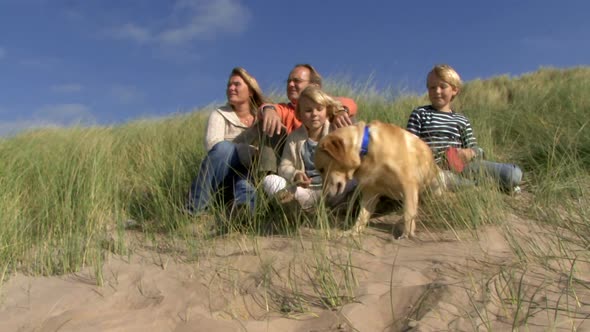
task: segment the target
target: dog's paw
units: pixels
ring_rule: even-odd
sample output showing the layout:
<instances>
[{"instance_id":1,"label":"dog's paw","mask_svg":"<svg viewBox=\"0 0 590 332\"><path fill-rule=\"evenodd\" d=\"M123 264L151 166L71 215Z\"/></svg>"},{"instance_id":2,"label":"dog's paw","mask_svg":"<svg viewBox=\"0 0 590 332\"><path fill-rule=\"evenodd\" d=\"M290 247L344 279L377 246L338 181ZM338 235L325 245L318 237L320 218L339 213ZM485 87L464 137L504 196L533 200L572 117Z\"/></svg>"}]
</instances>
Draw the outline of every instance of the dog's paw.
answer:
<instances>
[{"instance_id":1,"label":"dog's paw","mask_svg":"<svg viewBox=\"0 0 590 332\"><path fill-rule=\"evenodd\" d=\"M394 239L399 240L408 239L412 239L416 237L414 233L406 233L404 232L396 238L394 234Z\"/></svg>"},{"instance_id":2,"label":"dog's paw","mask_svg":"<svg viewBox=\"0 0 590 332\"><path fill-rule=\"evenodd\" d=\"M345 237L351 237L358 236L359 234L359 232L354 229L352 229L342 232L342 236Z\"/></svg>"},{"instance_id":3,"label":"dog's paw","mask_svg":"<svg viewBox=\"0 0 590 332\"><path fill-rule=\"evenodd\" d=\"M397 239L394 235L394 239L399 240L403 240L409 237L408 236L407 234L402 234L397 237Z\"/></svg>"}]
</instances>

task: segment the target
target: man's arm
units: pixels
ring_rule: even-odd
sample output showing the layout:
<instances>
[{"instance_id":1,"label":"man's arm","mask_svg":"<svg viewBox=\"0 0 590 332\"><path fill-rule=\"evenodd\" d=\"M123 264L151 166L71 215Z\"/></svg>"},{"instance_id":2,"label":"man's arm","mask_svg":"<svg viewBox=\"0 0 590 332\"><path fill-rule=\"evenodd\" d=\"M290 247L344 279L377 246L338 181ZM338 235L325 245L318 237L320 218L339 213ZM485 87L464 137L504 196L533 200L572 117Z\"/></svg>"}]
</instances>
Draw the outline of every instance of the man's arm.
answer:
<instances>
[{"instance_id":1,"label":"man's arm","mask_svg":"<svg viewBox=\"0 0 590 332\"><path fill-rule=\"evenodd\" d=\"M357 105L353 99L345 97L335 97L335 99L339 101L343 107L335 112L333 122L335 128L339 128L351 125L353 124L352 117L356 116L357 110Z\"/></svg>"},{"instance_id":2,"label":"man's arm","mask_svg":"<svg viewBox=\"0 0 590 332\"><path fill-rule=\"evenodd\" d=\"M264 133L271 137L275 134L279 135L284 127L284 107L280 104L263 104L260 108L259 116L262 123L262 129Z\"/></svg>"}]
</instances>

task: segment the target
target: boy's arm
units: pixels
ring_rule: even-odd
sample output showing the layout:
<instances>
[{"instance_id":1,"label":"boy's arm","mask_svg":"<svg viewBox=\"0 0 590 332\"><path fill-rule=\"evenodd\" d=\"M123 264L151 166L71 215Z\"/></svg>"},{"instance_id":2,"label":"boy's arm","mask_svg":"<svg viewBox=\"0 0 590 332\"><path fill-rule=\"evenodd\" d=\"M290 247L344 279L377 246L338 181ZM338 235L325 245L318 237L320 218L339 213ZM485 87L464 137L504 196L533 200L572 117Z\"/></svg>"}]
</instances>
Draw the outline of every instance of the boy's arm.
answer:
<instances>
[{"instance_id":1,"label":"boy's arm","mask_svg":"<svg viewBox=\"0 0 590 332\"><path fill-rule=\"evenodd\" d=\"M465 148L462 154L465 161L470 161L473 159L478 159L483 158L484 153L483 149L478 146L476 138L473 134L473 130L468 119L466 124L461 133L461 141L463 147Z\"/></svg>"},{"instance_id":2,"label":"boy's arm","mask_svg":"<svg viewBox=\"0 0 590 332\"><path fill-rule=\"evenodd\" d=\"M419 112L415 109L410 115L406 126L406 130L415 135L419 137L420 137L421 131L421 120Z\"/></svg>"}]
</instances>

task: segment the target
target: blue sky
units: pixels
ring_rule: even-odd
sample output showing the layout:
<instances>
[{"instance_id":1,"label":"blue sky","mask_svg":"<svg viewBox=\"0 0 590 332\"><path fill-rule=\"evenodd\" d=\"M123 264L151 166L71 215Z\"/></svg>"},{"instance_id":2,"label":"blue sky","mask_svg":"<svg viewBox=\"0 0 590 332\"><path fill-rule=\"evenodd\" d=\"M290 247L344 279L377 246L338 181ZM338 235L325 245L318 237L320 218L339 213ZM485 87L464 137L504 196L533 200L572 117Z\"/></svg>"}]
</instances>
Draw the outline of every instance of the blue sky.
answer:
<instances>
[{"instance_id":1,"label":"blue sky","mask_svg":"<svg viewBox=\"0 0 590 332\"><path fill-rule=\"evenodd\" d=\"M0 135L40 125L101 124L116 124L140 118L166 116L225 101L225 83L233 66L242 66L257 78L264 91L283 90L284 81L295 63L311 63L326 78L346 78L352 82L366 83L370 77L377 90L393 86L422 93L425 74L436 63L448 63L455 67L466 81L504 74L519 75L547 66L563 68L590 64L590 1L505 0L489 1L364 1L300 0L296 1L228 0L0 0Z\"/></svg>"}]
</instances>

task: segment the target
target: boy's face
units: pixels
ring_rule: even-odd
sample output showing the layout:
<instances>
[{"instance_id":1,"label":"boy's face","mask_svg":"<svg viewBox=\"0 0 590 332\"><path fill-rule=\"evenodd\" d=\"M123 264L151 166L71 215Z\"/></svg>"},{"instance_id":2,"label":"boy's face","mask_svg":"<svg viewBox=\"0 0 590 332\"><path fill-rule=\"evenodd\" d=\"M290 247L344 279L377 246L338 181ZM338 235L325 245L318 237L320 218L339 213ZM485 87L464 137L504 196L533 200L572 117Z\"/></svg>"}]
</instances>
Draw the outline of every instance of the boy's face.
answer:
<instances>
[{"instance_id":1,"label":"boy's face","mask_svg":"<svg viewBox=\"0 0 590 332\"><path fill-rule=\"evenodd\" d=\"M459 90L455 87L446 82L439 77L434 73L430 73L427 79L427 83L428 93L429 99L433 107L440 111L444 111L449 112L451 109L451 99L458 94Z\"/></svg>"},{"instance_id":2,"label":"boy's face","mask_svg":"<svg viewBox=\"0 0 590 332\"><path fill-rule=\"evenodd\" d=\"M327 116L327 110L326 106L318 104L308 98L304 98L299 101L299 111L298 115L299 119L305 127L309 130L315 130L321 128L324 124L326 120Z\"/></svg>"}]
</instances>

